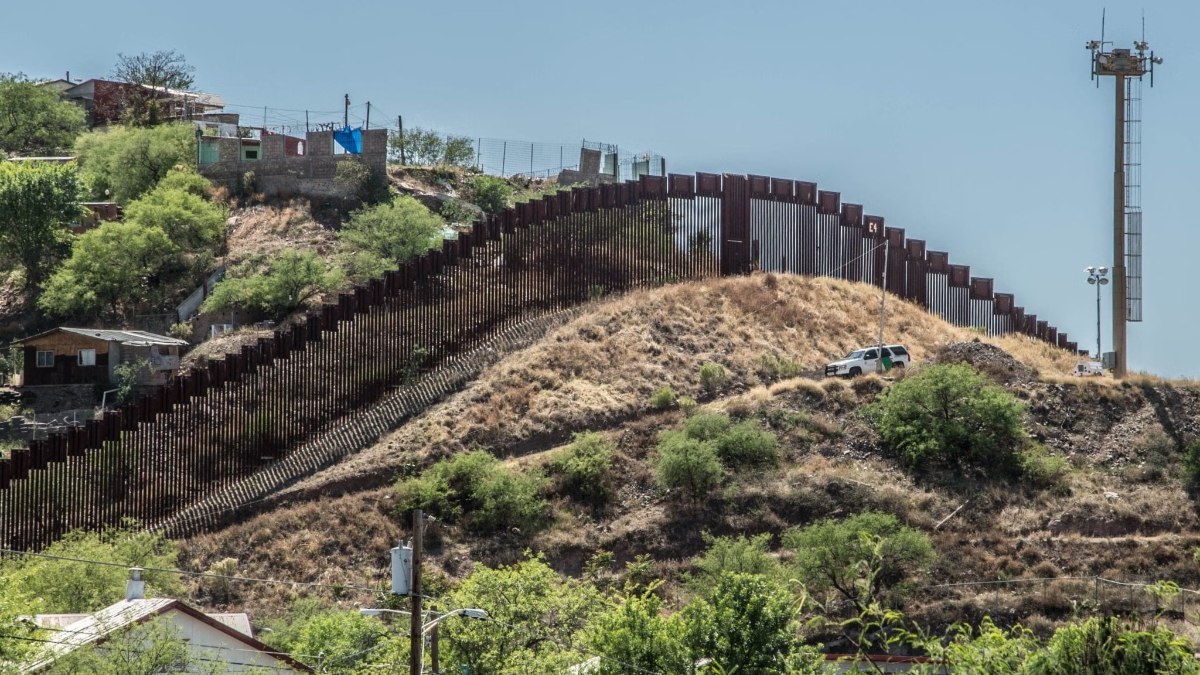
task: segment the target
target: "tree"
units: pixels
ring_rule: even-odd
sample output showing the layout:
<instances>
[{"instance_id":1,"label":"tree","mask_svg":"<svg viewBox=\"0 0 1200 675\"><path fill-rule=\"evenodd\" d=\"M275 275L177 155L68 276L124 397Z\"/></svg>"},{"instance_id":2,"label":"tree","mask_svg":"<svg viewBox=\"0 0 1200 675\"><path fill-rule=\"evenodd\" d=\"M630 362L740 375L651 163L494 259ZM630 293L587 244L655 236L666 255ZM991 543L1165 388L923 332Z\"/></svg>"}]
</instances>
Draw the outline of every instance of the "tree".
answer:
<instances>
[{"instance_id":1,"label":"tree","mask_svg":"<svg viewBox=\"0 0 1200 675\"><path fill-rule=\"evenodd\" d=\"M41 599L45 612L60 613L92 612L119 601L124 595L125 583L129 575L126 567L173 568L177 565L178 548L176 544L161 535L138 529L133 523L118 527L111 527L99 532L72 531L43 551L47 555L118 564L113 566L92 564L70 560L28 557L7 560L0 567L1 576L7 576L14 589ZM149 593L169 597L179 594L183 589L178 575L148 570L144 575Z\"/></svg>"},{"instance_id":2,"label":"tree","mask_svg":"<svg viewBox=\"0 0 1200 675\"><path fill-rule=\"evenodd\" d=\"M1007 471L1015 470L1016 450L1024 438L1022 426L1024 406L1020 401L967 364L930 365L890 386L868 409L868 414L883 441L900 453L902 461L914 468L933 463L956 464L980 467L998 466Z\"/></svg>"},{"instance_id":3,"label":"tree","mask_svg":"<svg viewBox=\"0 0 1200 675\"><path fill-rule=\"evenodd\" d=\"M240 276L232 274L218 283L203 306L204 311L222 311L239 308L252 310L273 318L279 318L294 310L311 298L323 292L331 291L341 286L345 279L340 269L332 269L312 251L300 251L287 249L271 262L265 272L247 274L239 270Z\"/></svg>"},{"instance_id":4,"label":"tree","mask_svg":"<svg viewBox=\"0 0 1200 675\"><path fill-rule=\"evenodd\" d=\"M41 282L47 269L69 250L69 235L67 225L81 215L82 210L79 204L81 187L75 167L71 165L0 162L0 251L8 263L19 265L24 271L27 285L35 285Z\"/></svg>"},{"instance_id":5,"label":"tree","mask_svg":"<svg viewBox=\"0 0 1200 675\"><path fill-rule=\"evenodd\" d=\"M719 483L724 474L713 441L702 441L689 437L683 432L665 431L660 434L658 446L657 475L659 484L666 489L676 491L695 500L714 489Z\"/></svg>"},{"instance_id":6,"label":"tree","mask_svg":"<svg viewBox=\"0 0 1200 675\"><path fill-rule=\"evenodd\" d=\"M40 309L56 316L89 315L106 310L123 317L145 302L152 282L164 265L178 250L163 230L157 227L145 227L133 222L107 222L79 236L73 247L71 256L49 279L38 302Z\"/></svg>"},{"instance_id":7,"label":"tree","mask_svg":"<svg viewBox=\"0 0 1200 675\"><path fill-rule=\"evenodd\" d=\"M169 96L169 91L187 91L193 87L195 69L187 63L183 55L173 50L161 50L150 53L143 52L135 55L118 54L118 60L112 74L115 80L141 86L122 89L122 116L125 121L138 126L154 126L163 120L161 101L164 96Z\"/></svg>"},{"instance_id":8,"label":"tree","mask_svg":"<svg viewBox=\"0 0 1200 675\"><path fill-rule=\"evenodd\" d=\"M281 651L298 655L322 672L357 672L359 665L369 663L403 663L408 656L407 639L402 639L400 633L377 618L366 617L357 612L323 607L312 601L298 601L290 607L287 626L279 626L264 634L265 640L270 646ZM319 664L313 657L320 655Z\"/></svg>"},{"instance_id":9,"label":"tree","mask_svg":"<svg viewBox=\"0 0 1200 675\"><path fill-rule=\"evenodd\" d=\"M355 212L339 234L341 240L350 250L367 252L388 263L394 270L396 264L405 262L441 245L443 237L444 221L417 200L408 196L397 196L390 202L384 203Z\"/></svg>"},{"instance_id":10,"label":"tree","mask_svg":"<svg viewBox=\"0 0 1200 675\"><path fill-rule=\"evenodd\" d=\"M875 512L864 512L841 520L827 519L785 534L783 544L794 551L798 575L810 590L833 589L862 612L879 599L883 591L900 583L927 567L934 560L935 554L927 536L918 530L902 525L892 515Z\"/></svg>"},{"instance_id":11,"label":"tree","mask_svg":"<svg viewBox=\"0 0 1200 675\"><path fill-rule=\"evenodd\" d=\"M557 575L539 556L527 558L512 566L493 568L478 566L449 597L448 607L478 607L488 612L489 621L464 620L445 628L442 638L445 662L465 665L473 675L513 675L530 672L566 672L569 667L587 658L578 651L569 648L578 632L587 624L600 600L594 588Z\"/></svg>"},{"instance_id":12,"label":"tree","mask_svg":"<svg viewBox=\"0 0 1200 675\"><path fill-rule=\"evenodd\" d=\"M726 671L746 675L763 675L786 672L795 643L797 609L790 594L775 582L761 576L737 573L726 573L720 578L709 599L696 598L682 610L683 632L692 663L706 657L711 658Z\"/></svg>"},{"instance_id":13,"label":"tree","mask_svg":"<svg viewBox=\"0 0 1200 675\"><path fill-rule=\"evenodd\" d=\"M208 249L219 242L225 228L226 214L223 208L203 198L206 189L211 185L207 180L188 169L177 167L169 171L156 187L128 206L125 213L126 221L135 223L145 228L158 228L165 232L174 244L184 250Z\"/></svg>"},{"instance_id":14,"label":"tree","mask_svg":"<svg viewBox=\"0 0 1200 675\"><path fill-rule=\"evenodd\" d=\"M780 575L780 564L769 554L770 533L764 533L748 538L744 536L730 537L714 537L706 532L702 534L708 546L707 551L693 561L694 570L688 577L689 584L699 595L707 595L726 573L743 573L775 578Z\"/></svg>"},{"instance_id":15,"label":"tree","mask_svg":"<svg viewBox=\"0 0 1200 675\"><path fill-rule=\"evenodd\" d=\"M136 199L151 189L177 165L194 166L196 155L196 141L193 126L186 124L169 124L146 129L122 127L87 133L77 139L75 149L82 177L96 198L111 198L124 204Z\"/></svg>"},{"instance_id":16,"label":"tree","mask_svg":"<svg viewBox=\"0 0 1200 675\"><path fill-rule=\"evenodd\" d=\"M471 167L475 161L475 146L474 139L464 136L447 135L445 139L444 162L449 165L463 167Z\"/></svg>"},{"instance_id":17,"label":"tree","mask_svg":"<svg viewBox=\"0 0 1200 675\"><path fill-rule=\"evenodd\" d=\"M40 156L61 154L70 150L75 139L85 128L84 112L80 107L64 99L52 89L27 80L24 75L0 73L0 157L6 154Z\"/></svg>"},{"instance_id":18,"label":"tree","mask_svg":"<svg viewBox=\"0 0 1200 675\"><path fill-rule=\"evenodd\" d=\"M119 81L164 89L190 90L194 83L194 68L186 62L184 55L173 50L160 50L150 53L142 52L135 55L118 54L118 60L112 74L113 78Z\"/></svg>"},{"instance_id":19,"label":"tree","mask_svg":"<svg viewBox=\"0 0 1200 675\"><path fill-rule=\"evenodd\" d=\"M631 672L630 666L649 672L666 673L688 673L689 662L678 620L662 616L662 600L650 589L641 594L627 596L609 610L598 615L588 628L591 650L606 655L590 673L597 675L624 675Z\"/></svg>"},{"instance_id":20,"label":"tree","mask_svg":"<svg viewBox=\"0 0 1200 675\"><path fill-rule=\"evenodd\" d=\"M473 177L470 183L471 201L489 214L498 214L511 205L513 198L513 189L504 179L492 176L481 175Z\"/></svg>"},{"instance_id":21,"label":"tree","mask_svg":"<svg viewBox=\"0 0 1200 675\"><path fill-rule=\"evenodd\" d=\"M42 601L24 590L8 575L4 569L0 568L0 673L10 672L3 664L10 663L20 663L34 653L40 645L32 640L36 638L38 631L35 625L28 618L42 611Z\"/></svg>"}]
</instances>

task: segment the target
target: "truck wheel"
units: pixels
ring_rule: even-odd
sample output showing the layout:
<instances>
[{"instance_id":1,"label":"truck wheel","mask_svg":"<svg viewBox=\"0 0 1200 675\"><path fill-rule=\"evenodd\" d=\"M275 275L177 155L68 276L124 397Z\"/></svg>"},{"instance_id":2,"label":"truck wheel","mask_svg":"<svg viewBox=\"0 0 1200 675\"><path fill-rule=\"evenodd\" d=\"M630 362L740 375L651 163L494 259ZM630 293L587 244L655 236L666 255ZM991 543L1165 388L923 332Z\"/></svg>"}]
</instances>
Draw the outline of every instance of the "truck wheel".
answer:
<instances>
[{"instance_id":1,"label":"truck wheel","mask_svg":"<svg viewBox=\"0 0 1200 675\"><path fill-rule=\"evenodd\" d=\"M851 377L856 377L862 374L861 368L857 367L852 367L847 374Z\"/></svg>"},{"instance_id":2,"label":"truck wheel","mask_svg":"<svg viewBox=\"0 0 1200 675\"><path fill-rule=\"evenodd\" d=\"M893 368L900 369L904 369L905 367L905 363L903 362L898 361L893 364Z\"/></svg>"}]
</instances>

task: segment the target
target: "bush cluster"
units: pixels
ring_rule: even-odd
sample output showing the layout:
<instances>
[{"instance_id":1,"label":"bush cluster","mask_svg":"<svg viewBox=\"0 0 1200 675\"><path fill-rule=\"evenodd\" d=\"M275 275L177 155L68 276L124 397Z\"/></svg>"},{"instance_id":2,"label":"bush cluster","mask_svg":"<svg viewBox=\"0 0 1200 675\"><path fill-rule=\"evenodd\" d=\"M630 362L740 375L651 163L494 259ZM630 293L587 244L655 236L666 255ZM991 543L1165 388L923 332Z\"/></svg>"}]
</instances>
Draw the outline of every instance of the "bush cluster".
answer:
<instances>
[{"instance_id":1,"label":"bush cluster","mask_svg":"<svg viewBox=\"0 0 1200 675\"><path fill-rule=\"evenodd\" d=\"M775 434L749 419L735 424L729 416L716 413L698 413L689 417L681 430L667 430L659 433L657 475L661 486L696 498L718 486L726 468L737 470L741 468L775 466L779 460L779 447Z\"/></svg>"},{"instance_id":2,"label":"bush cluster","mask_svg":"<svg viewBox=\"0 0 1200 675\"><path fill-rule=\"evenodd\" d=\"M1012 473L1018 469L1016 452L1026 439L1022 426L1025 407L1017 398L994 383L969 365L960 363L927 366L891 386L867 409L867 414L885 443L898 453L905 464L914 468L941 464L984 468L993 467Z\"/></svg>"},{"instance_id":3,"label":"bush cluster","mask_svg":"<svg viewBox=\"0 0 1200 675\"><path fill-rule=\"evenodd\" d=\"M612 466L612 456L615 449L614 444L599 432L576 433L572 443L557 454L550 464L551 471L560 477L560 489L567 493L591 499L602 499L608 492L607 478Z\"/></svg>"},{"instance_id":4,"label":"bush cluster","mask_svg":"<svg viewBox=\"0 0 1200 675\"><path fill-rule=\"evenodd\" d=\"M757 373L764 382L771 382L798 377L801 371L799 364L789 358L773 353L767 353L760 356L757 365Z\"/></svg>"},{"instance_id":5,"label":"bush cluster","mask_svg":"<svg viewBox=\"0 0 1200 675\"><path fill-rule=\"evenodd\" d=\"M657 410L665 410L674 407L676 403L676 395L672 388L668 386L664 386L656 391L650 398L650 408Z\"/></svg>"},{"instance_id":6,"label":"bush cluster","mask_svg":"<svg viewBox=\"0 0 1200 675\"><path fill-rule=\"evenodd\" d=\"M472 178L470 182L471 201L489 214L496 214L501 212L512 204L513 198L513 189L505 179L492 176L480 175Z\"/></svg>"},{"instance_id":7,"label":"bush cluster","mask_svg":"<svg viewBox=\"0 0 1200 675\"><path fill-rule=\"evenodd\" d=\"M540 475L517 472L506 467L496 458L484 451L478 450L437 463L420 476L401 480L396 486L398 516L406 518L415 509L422 509L447 522L463 524L472 531L486 533L516 527L523 530L532 529L541 523L547 505L538 495L544 481Z\"/></svg>"},{"instance_id":8,"label":"bush cluster","mask_svg":"<svg viewBox=\"0 0 1200 675\"><path fill-rule=\"evenodd\" d=\"M729 377L723 366L714 362L707 362L700 367L699 372L700 383L705 392L711 395L715 394L724 388L728 383Z\"/></svg>"}]
</instances>

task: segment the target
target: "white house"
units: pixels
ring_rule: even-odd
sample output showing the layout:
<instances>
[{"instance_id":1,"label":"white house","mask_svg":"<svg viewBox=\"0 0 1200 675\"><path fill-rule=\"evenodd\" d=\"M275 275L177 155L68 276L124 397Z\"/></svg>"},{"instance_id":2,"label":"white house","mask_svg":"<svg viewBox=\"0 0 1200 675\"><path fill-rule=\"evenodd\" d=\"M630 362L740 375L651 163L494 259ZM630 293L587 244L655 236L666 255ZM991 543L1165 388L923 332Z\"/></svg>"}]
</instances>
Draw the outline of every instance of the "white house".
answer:
<instances>
[{"instance_id":1,"label":"white house","mask_svg":"<svg viewBox=\"0 0 1200 675\"><path fill-rule=\"evenodd\" d=\"M140 569L133 567L133 577L127 584L126 599L90 615L36 615L34 623L49 632L49 642L34 662L24 668L22 672L42 672L51 668L58 659L81 647L90 646L103 650L105 642L117 632L154 620L166 621L187 645L189 653L205 666L219 661L224 672L243 672L302 673L313 672L311 668L286 654L276 651L254 638L248 617L245 613L225 614L206 614L177 599L142 597L145 582L140 579Z\"/></svg>"}]
</instances>

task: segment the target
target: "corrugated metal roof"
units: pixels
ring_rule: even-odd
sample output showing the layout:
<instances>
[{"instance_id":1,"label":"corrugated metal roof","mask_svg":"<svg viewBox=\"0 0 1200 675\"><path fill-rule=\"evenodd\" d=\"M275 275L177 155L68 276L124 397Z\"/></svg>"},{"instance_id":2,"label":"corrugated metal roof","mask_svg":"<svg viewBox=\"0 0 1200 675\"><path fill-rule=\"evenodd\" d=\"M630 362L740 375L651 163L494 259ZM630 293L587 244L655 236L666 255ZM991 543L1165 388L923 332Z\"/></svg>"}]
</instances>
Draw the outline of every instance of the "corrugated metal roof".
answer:
<instances>
[{"instance_id":1,"label":"corrugated metal roof","mask_svg":"<svg viewBox=\"0 0 1200 675\"><path fill-rule=\"evenodd\" d=\"M23 667L23 672L37 672L52 666L57 659L82 646L103 641L116 631L170 611L176 611L212 626L246 645L290 666L297 672L312 672L311 668L287 654L275 651L252 636L248 616L243 613L204 614L177 599L165 598L142 598L131 600L122 600L91 615L50 632L49 641L38 655L38 660ZM41 626L40 617L35 617L35 623Z\"/></svg>"},{"instance_id":2,"label":"corrugated metal roof","mask_svg":"<svg viewBox=\"0 0 1200 675\"><path fill-rule=\"evenodd\" d=\"M37 670L79 647L101 640L115 631L155 615L178 601L167 598L123 600L82 619L69 624L52 633L49 643L45 647L39 660L29 666L29 670Z\"/></svg>"},{"instance_id":3,"label":"corrugated metal roof","mask_svg":"<svg viewBox=\"0 0 1200 675\"><path fill-rule=\"evenodd\" d=\"M117 330L85 328L60 327L17 341L21 343L48 335L56 331L61 331L105 341L116 341L123 345L132 346L170 345L183 346L189 344L184 340L138 330Z\"/></svg>"}]
</instances>

